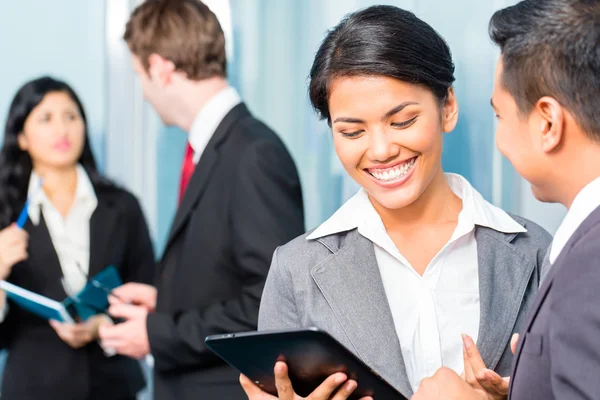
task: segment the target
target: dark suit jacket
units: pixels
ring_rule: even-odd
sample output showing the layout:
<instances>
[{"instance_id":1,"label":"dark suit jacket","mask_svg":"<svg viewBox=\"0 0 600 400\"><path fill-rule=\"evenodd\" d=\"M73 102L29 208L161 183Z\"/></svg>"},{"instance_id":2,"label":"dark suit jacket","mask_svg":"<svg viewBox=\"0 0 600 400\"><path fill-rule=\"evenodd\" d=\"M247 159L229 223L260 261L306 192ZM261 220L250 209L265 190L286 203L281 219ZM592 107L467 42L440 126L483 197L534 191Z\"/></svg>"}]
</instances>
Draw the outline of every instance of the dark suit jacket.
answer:
<instances>
[{"instance_id":1,"label":"dark suit jacket","mask_svg":"<svg viewBox=\"0 0 600 400\"><path fill-rule=\"evenodd\" d=\"M155 360L155 398L160 400L245 399L239 383L239 375L205 347L204 338L209 335L256 329L260 300L274 249L304 232L302 196L299 179L294 163L282 142L272 130L251 116L245 105L239 104L227 114L210 140L198 163L176 215L159 269L157 312L148 316L147 325L151 351Z\"/></svg>"},{"instance_id":2,"label":"dark suit jacket","mask_svg":"<svg viewBox=\"0 0 600 400\"><path fill-rule=\"evenodd\" d=\"M0 345L9 351L2 384L1 396L3 400L35 400L39 399L74 400L94 399L115 400L131 396L146 386L138 361L120 356L107 358L98 344L94 342L80 349L73 349L63 342L45 320L23 310L9 301L9 311L4 322L0 324ZM155 260L147 226L137 200L129 193L113 187L95 187L98 203L90 221L90 259L89 276L93 276L111 263L116 266L123 281L150 282L155 271ZM8 280L17 285L59 301L64 300L67 296L61 283L62 270L42 214L37 227L28 221L25 228L29 235L29 259L14 266Z\"/></svg>"},{"instance_id":3,"label":"dark suit jacket","mask_svg":"<svg viewBox=\"0 0 600 400\"><path fill-rule=\"evenodd\" d=\"M543 400L600 399L600 207L583 222L565 246L550 270L529 313L528 320L521 332L520 343L515 356L510 389L510 398L516 400Z\"/></svg>"}]
</instances>

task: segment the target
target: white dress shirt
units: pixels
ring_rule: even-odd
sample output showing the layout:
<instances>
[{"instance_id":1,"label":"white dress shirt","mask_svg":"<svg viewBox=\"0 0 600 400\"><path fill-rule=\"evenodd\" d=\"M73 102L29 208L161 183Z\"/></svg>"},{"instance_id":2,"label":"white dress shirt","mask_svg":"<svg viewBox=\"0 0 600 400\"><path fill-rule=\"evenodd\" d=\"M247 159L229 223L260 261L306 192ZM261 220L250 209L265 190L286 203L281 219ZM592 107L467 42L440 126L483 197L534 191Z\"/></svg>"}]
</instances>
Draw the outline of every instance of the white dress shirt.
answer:
<instances>
[{"instance_id":1,"label":"white dress shirt","mask_svg":"<svg viewBox=\"0 0 600 400\"><path fill-rule=\"evenodd\" d=\"M408 378L412 388L416 391L422 379L431 376L443 365L461 374L464 368L461 333L469 334L476 342L478 336L480 316L479 279L477 245L474 234L476 224L507 233L526 232L525 228L511 218L507 213L487 202L463 177L453 174L445 174L452 191L462 200L462 207L455 230L449 241L430 262L422 277L417 273L397 248L387 233L381 219L370 202L367 192L362 188L329 219L308 236L309 240L357 228L359 233L373 243L375 254L399 340Z\"/></svg>"},{"instance_id":2,"label":"white dress shirt","mask_svg":"<svg viewBox=\"0 0 600 400\"><path fill-rule=\"evenodd\" d=\"M577 195L573 201L565 217L557 230L552 242L550 251L549 260L553 265L564 247L581 224L594 210L600 206L600 177L598 177L583 188Z\"/></svg>"},{"instance_id":3,"label":"white dress shirt","mask_svg":"<svg viewBox=\"0 0 600 400\"><path fill-rule=\"evenodd\" d=\"M82 166L77 165L77 182L74 201L68 213L64 218L48 198L43 190L38 190L40 178L34 170L30 177L28 195L29 200L28 215L32 223L36 226L40 221L40 213L42 213L52 241L53 246L57 254L64 278L65 291L69 295L73 295L80 291L86 285L89 268L90 246L90 234L89 227L90 219L97 206L97 197L87 174ZM0 315L0 321L4 319L7 311L6 301L5 306Z\"/></svg>"},{"instance_id":4,"label":"white dress shirt","mask_svg":"<svg viewBox=\"0 0 600 400\"><path fill-rule=\"evenodd\" d=\"M38 191L37 195L31 199L28 211L31 222L35 225L39 224L40 218L40 213L42 213L61 266L65 282L65 289L68 295L73 295L80 291L86 284L89 270L90 250L90 219L98 204L97 198L93 187L83 167L78 164L77 169L77 182L73 204L64 218L48 198L43 190ZM39 186L39 177L34 171L31 175L28 194Z\"/></svg>"},{"instance_id":5,"label":"white dress shirt","mask_svg":"<svg viewBox=\"0 0 600 400\"><path fill-rule=\"evenodd\" d=\"M188 140L194 152L193 164L197 164L208 143L225 116L237 105L241 102L241 98L233 87L228 86L219 92L214 96L204 105L195 118L188 135Z\"/></svg>"}]
</instances>

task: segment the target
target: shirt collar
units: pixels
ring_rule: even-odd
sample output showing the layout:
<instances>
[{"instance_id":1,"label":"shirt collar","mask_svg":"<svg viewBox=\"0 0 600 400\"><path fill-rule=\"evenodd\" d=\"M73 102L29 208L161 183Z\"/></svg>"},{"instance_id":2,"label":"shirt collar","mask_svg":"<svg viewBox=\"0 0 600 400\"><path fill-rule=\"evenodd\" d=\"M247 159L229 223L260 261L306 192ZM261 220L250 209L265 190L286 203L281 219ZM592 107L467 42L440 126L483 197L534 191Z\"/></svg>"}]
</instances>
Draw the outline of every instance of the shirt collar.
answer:
<instances>
[{"instance_id":1,"label":"shirt collar","mask_svg":"<svg viewBox=\"0 0 600 400\"><path fill-rule=\"evenodd\" d=\"M505 211L486 201L483 197L462 175L447 173L446 177L451 189L463 202L463 208L462 212L466 213L474 225L486 227L504 233L519 233L528 232L525 228L511 217Z\"/></svg>"},{"instance_id":2,"label":"shirt collar","mask_svg":"<svg viewBox=\"0 0 600 400\"><path fill-rule=\"evenodd\" d=\"M600 206L600 177L598 177L583 188L577 195L573 201L565 217L556 232L552 242L549 257L550 264L553 264L571 237L583 222L594 210Z\"/></svg>"},{"instance_id":3,"label":"shirt collar","mask_svg":"<svg viewBox=\"0 0 600 400\"><path fill-rule=\"evenodd\" d=\"M29 217L34 225L39 224L41 206L50 206L51 204L43 189L39 190L38 189L41 177L33 170L30 177L27 196L29 200L28 213ZM77 178L77 186L76 186L74 203L82 203L89 204L90 208L95 208L97 205L97 197L92 184L84 168L79 163L76 168Z\"/></svg>"},{"instance_id":4,"label":"shirt collar","mask_svg":"<svg viewBox=\"0 0 600 400\"><path fill-rule=\"evenodd\" d=\"M513 219L504 211L486 201L480 193L476 191L468 181L460 175L447 173L445 175L451 189L463 202L463 208L459 217L459 223L462 228L471 231L475 225L484 226L505 233L527 232L525 228ZM331 217L316 229L306 239L312 240L362 227L369 220L379 217L372 205L365 189L361 188L356 195L352 197Z\"/></svg>"},{"instance_id":5,"label":"shirt collar","mask_svg":"<svg viewBox=\"0 0 600 400\"><path fill-rule=\"evenodd\" d=\"M194 162L197 163L199 159L210 139L224 118L235 106L241 102L241 98L237 92L233 87L229 86L220 91L205 104L199 112L194 120L189 133L188 138L190 145L194 151Z\"/></svg>"}]
</instances>

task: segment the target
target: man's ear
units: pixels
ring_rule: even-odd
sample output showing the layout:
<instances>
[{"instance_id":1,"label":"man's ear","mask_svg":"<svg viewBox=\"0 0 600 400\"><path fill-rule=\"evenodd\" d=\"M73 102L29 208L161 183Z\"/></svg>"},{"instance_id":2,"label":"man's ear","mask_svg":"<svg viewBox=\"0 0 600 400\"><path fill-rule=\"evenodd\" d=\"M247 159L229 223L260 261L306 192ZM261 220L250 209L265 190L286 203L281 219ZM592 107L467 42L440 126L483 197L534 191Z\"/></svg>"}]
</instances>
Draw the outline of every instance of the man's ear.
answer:
<instances>
[{"instance_id":1,"label":"man's ear","mask_svg":"<svg viewBox=\"0 0 600 400\"><path fill-rule=\"evenodd\" d=\"M565 110L557 100L548 96L544 96L537 101L534 111L538 114L540 139L542 140L541 146L542 150L547 153L556 149L564 139ZM535 125L533 128L536 129Z\"/></svg>"},{"instance_id":2,"label":"man's ear","mask_svg":"<svg viewBox=\"0 0 600 400\"><path fill-rule=\"evenodd\" d=\"M447 97L445 102L442 107L442 124L443 132L451 132L456 126L458 119L458 113L459 109L458 104L455 93L453 88L449 88L447 93Z\"/></svg>"},{"instance_id":3,"label":"man's ear","mask_svg":"<svg viewBox=\"0 0 600 400\"><path fill-rule=\"evenodd\" d=\"M151 80L161 87L168 86L171 82L173 74L175 71L175 66L173 62L155 53L154 53L149 56L148 62L149 66L149 75Z\"/></svg>"}]
</instances>

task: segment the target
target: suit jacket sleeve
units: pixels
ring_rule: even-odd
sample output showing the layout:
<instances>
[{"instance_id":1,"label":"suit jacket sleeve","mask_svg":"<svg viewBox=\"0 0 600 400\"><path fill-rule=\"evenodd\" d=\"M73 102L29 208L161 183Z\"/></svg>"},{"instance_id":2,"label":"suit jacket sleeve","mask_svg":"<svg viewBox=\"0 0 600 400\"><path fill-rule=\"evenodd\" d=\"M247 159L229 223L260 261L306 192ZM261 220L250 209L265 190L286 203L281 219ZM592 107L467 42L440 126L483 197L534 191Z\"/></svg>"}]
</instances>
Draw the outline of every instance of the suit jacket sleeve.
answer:
<instances>
[{"instance_id":1,"label":"suit jacket sleeve","mask_svg":"<svg viewBox=\"0 0 600 400\"><path fill-rule=\"evenodd\" d=\"M138 201L132 195L132 200L127 210L127 216L128 238L126 259L122 277L124 282L137 282L149 284L153 283L156 266L156 262L152 244L147 224L144 216Z\"/></svg>"},{"instance_id":2,"label":"suit jacket sleeve","mask_svg":"<svg viewBox=\"0 0 600 400\"><path fill-rule=\"evenodd\" d=\"M164 371L190 366L199 366L207 362L214 362L214 357L204 345L204 340L207 335L256 329L261 296L274 250L280 245L303 233L304 226L301 189L294 163L281 143L265 141L252 144L246 149L239 161L238 172L231 206L230 221L232 236L232 261L240 276L239 295L224 302L217 302L202 310L189 310L176 315L157 313L148 316L147 324L151 351L155 358L155 368Z\"/></svg>"},{"instance_id":3,"label":"suit jacket sleeve","mask_svg":"<svg viewBox=\"0 0 600 400\"><path fill-rule=\"evenodd\" d=\"M568 279L562 279L554 284L550 296L551 317L550 322L550 341L549 346L551 357L551 383L555 399L597 399L600 392L600 307L598 307L598 291L600 287L600 256L596 239L575 245L572 251L573 256L567 256L565 260L567 264L563 268L568 274Z\"/></svg>"}]
</instances>

